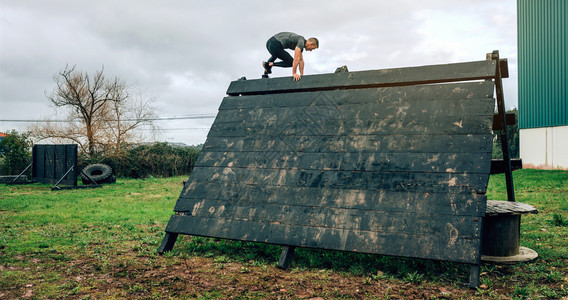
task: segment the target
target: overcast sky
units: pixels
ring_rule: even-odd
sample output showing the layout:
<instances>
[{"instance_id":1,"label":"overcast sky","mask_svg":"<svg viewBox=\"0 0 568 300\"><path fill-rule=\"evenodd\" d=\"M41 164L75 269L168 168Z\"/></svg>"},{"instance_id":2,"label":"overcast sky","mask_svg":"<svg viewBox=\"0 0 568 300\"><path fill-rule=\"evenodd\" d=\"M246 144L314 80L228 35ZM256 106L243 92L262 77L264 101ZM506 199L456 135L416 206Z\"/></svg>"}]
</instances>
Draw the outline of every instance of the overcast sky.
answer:
<instances>
[{"instance_id":1,"label":"overcast sky","mask_svg":"<svg viewBox=\"0 0 568 300\"><path fill-rule=\"evenodd\" d=\"M54 89L54 76L68 64L90 74L104 67L105 76L118 77L131 85L145 97L151 97L158 116L180 118L201 115L215 115L230 82L244 76L250 79L260 78L263 71L260 63L269 57L265 44L268 38L279 31L291 31L307 37L316 36L320 41L320 49L304 53L305 75L334 72L337 67L345 65L352 71L483 60L488 52L499 49L501 57L509 59L510 78L504 80L506 108L517 107L517 67L516 0L392 0L253 1L181 0L159 1L125 0L72 1L54 0L0 0L0 120L35 120L58 117L45 96ZM162 129L157 136L159 141L182 142L191 145L203 143L213 118L158 121L157 125ZM0 132L15 129L21 132L26 130L28 123L0 121ZM273 77L291 76L291 69L273 69Z\"/></svg>"}]
</instances>

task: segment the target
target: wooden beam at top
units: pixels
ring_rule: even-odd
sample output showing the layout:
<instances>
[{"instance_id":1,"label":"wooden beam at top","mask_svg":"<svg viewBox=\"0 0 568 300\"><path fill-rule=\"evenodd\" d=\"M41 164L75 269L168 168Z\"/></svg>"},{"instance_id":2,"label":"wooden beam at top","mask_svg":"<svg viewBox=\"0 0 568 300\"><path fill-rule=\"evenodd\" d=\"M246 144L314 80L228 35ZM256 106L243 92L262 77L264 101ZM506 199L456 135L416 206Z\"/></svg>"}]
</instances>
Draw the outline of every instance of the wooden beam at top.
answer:
<instances>
[{"instance_id":1,"label":"wooden beam at top","mask_svg":"<svg viewBox=\"0 0 568 300\"><path fill-rule=\"evenodd\" d=\"M495 61L491 60L470 62L389 69L349 72L345 72L303 76L298 82L293 81L291 76L267 79L245 80L232 81L226 93L231 96L296 92L365 88L427 84L462 81L493 79L495 75Z\"/></svg>"}]
</instances>

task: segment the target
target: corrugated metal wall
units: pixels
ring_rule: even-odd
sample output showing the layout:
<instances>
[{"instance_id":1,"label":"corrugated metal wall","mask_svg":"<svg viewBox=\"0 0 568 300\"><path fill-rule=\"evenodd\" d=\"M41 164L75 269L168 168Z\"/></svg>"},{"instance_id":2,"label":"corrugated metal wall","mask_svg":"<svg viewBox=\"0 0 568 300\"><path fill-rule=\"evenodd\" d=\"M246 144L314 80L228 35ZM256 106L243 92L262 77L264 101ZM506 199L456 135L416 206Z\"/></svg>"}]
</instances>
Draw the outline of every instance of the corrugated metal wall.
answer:
<instances>
[{"instance_id":1,"label":"corrugated metal wall","mask_svg":"<svg viewBox=\"0 0 568 300\"><path fill-rule=\"evenodd\" d=\"M568 96L567 92L568 78L568 25L567 21L568 11L568 0L517 0L518 22L518 46L519 122L519 129L568 125Z\"/></svg>"}]
</instances>

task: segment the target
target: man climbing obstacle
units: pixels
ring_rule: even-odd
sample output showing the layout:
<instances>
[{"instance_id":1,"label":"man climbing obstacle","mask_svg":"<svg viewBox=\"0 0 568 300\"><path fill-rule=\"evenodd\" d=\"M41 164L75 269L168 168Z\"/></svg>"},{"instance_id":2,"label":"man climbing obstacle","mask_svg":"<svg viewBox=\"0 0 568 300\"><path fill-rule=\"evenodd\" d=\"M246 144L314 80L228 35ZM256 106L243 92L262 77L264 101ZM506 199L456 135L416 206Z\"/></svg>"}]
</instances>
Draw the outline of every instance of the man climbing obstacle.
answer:
<instances>
[{"instance_id":1,"label":"man climbing obstacle","mask_svg":"<svg viewBox=\"0 0 568 300\"><path fill-rule=\"evenodd\" d=\"M294 82L300 80L303 75L304 65L303 56L302 54L304 49L310 51L319 48L319 42L317 38L312 37L307 40L302 36L289 32L282 32L273 36L267 41L266 46L271 56L268 61L261 63L265 71L262 77L264 78L268 78L268 74L272 73L272 67L274 66L286 68L292 67L293 78ZM289 49L294 51L294 57L291 56L285 49ZM275 62L278 57L282 61Z\"/></svg>"}]
</instances>

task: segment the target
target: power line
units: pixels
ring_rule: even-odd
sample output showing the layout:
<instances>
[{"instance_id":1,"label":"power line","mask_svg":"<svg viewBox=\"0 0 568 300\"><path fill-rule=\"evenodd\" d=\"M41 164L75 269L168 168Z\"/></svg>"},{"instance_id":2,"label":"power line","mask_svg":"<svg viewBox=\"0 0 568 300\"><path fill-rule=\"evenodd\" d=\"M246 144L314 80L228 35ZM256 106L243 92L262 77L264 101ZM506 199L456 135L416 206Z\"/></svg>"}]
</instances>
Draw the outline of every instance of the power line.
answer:
<instances>
[{"instance_id":1,"label":"power line","mask_svg":"<svg viewBox=\"0 0 568 300\"><path fill-rule=\"evenodd\" d=\"M217 116L213 114L206 115L190 115L184 116L164 117L160 117L140 119L143 121L163 121L176 120L199 119L213 119ZM74 120L50 120L28 119L0 119L0 122L12 122L17 123L21 122L30 123L37 123L52 122L67 123L78 122ZM122 121L140 121L135 119L125 119ZM117 121L115 120L109 120L112 121Z\"/></svg>"},{"instance_id":2,"label":"power line","mask_svg":"<svg viewBox=\"0 0 568 300\"><path fill-rule=\"evenodd\" d=\"M11 122L16 123L23 122L27 123L42 122L74 122L76 121L68 120L37 120L13 119L1 119L0 122Z\"/></svg>"},{"instance_id":3,"label":"power line","mask_svg":"<svg viewBox=\"0 0 568 300\"><path fill-rule=\"evenodd\" d=\"M214 114L210 114L212 115L196 115L190 116L170 117L160 117L148 119L144 119L147 120L151 121L168 120L174 120L193 119L213 119L217 116Z\"/></svg>"},{"instance_id":4,"label":"power line","mask_svg":"<svg viewBox=\"0 0 568 300\"><path fill-rule=\"evenodd\" d=\"M210 128L206 127L200 127L196 128L158 128L154 129L150 128L145 129L143 128L138 130L147 131L176 131L195 130L210 130Z\"/></svg>"}]
</instances>

